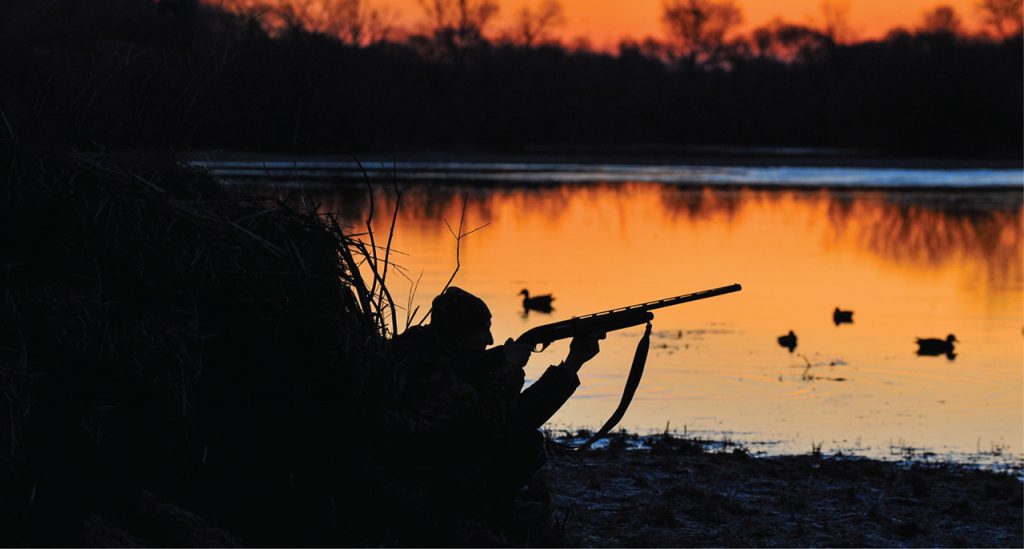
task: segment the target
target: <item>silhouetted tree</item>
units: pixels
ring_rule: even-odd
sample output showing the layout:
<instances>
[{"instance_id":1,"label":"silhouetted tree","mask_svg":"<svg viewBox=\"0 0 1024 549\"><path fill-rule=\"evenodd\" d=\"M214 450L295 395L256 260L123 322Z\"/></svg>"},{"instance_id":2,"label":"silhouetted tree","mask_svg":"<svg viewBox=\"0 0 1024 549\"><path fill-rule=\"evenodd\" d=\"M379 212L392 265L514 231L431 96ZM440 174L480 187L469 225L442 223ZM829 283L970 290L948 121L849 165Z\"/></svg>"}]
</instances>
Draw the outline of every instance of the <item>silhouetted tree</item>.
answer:
<instances>
[{"instance_id":1,"label":"silhouetted tree","mask_svg":"<svg viewBox=\"0 0 1024 549\"><path fill-rule=\"evenodd\" d=\"M586 42L563 46L525 47L509 44L468 49L458 62L442 56L433 36L421 34L404 41L353 47L332 36L300 27L286 33L270 34L250 19L203 2L199 8L192 49L169 52L100 39L94 50L69 56L58 48L0 48L0 59L14 57L0 82L4 113L23 140L30 127L42 142L84 137L115 146L294 151L353 150L391 151L431 147L466 146L487 150L533 146L706 143L735 146L808 146L865 148L899 154L1020 155L1024 106L1019 38L1000 43L961 35L955 40L929 33L895 32L880 40L835 45L822 30L778 21L754 31L748 56L734 37L717 49L714 70L677 70L679 43L664 46L653 40L621 43L618 55L593 51ZM43 34L46 18L40 16L31 33ZM23 98L40 97L38 105Z\"/></svg>"},{"instance_id":2,"label":"silhouetted tree","mask_svg":"<svg viewBox=\"0 0 1024 549\"><path fill-rule=\"evenodd\" d=\"M648 61L657 61L661 63L668 63L671 57L667 47L664 43L652 37L647 37L642 40L638 41L631 39L622 39L617 46L618 53L620 58L624 57L632 59L638 59L642 58Z\"/></svg>"},{"instance_id":3,"label":"silhouetted tree","mask_svg":"<svg viewBox=\"0 0 1024 549\"><path fill-rule=\"evenodd\" d=\"M962 28L962 22L960 17L952 6L944 5L933 8L924 14L922 24L920 28L921 32L936 34L959 35Z\"/></svg>"},{"instance_id":4,"label":"silhouetted tree","mask_svg":"<svg viewBox=\"0 0 1024 549\"><path fill-rule=\"evenodd\" d=\"M754 29L751 34L750 44L753 49L753 54L761 58L769 58L786 63L815 61L821 59L829 47L835 42L825 33L806 26L788 23L776 19L767 25Z\"/></svg>"},{"instance_id":5,"label":"silhouetted tree","mask_svg":"<svg viewBox=\"0 0 1024 549\"><path fill-rule=\"evenodd\" d=\"M564 24L565 20L562 6L558 0L542 0L535 10L527 6L523 6L517 14L515 20L507 34L509 39L512 43L528 47L550 40L550 33L553 28Z\"/></svg>"},{"instance_id":6,"label":"silhouetted tree","mask_svg":"<svg viewBox=\"0 0 1024 549\"><path fill-rule=\"evenodd\" d=\"M822 0L819 5L823 20L822 33L830 39L833 43L840 44L845 44L853 41L856 37L856 32L853 28L850 22L850 11L851 9L849 0Z\"/></svg>"},{"instance_id":7,"label":"silhouetted tree","mask_svg":"<svg viewBox=\"0 0 1024 549\"><path fill-rule=\"evenodd\" d=\"M232 13L244 15L258 20L262 28L273 36L306 32L323 34L339 40L347 45L364 46L388 40L395 31L396 14L391 8L372 5L370 0L216 0L217 6Z\"/></svg>"},{"instance_id":8,"label":"silhouetted tree","mask_svg":"<svg viewBox=\"0 0 1024 549\"><path fill-rule=\"evenodd\" d=\"M348 45L366 45L386 40L392 32L394 15L389 9L372 7L367 0L316 0L312 9L308 9L307 29L313 32L319 32L337 38Z\"/></svg>"},{"instance_id":9,"label":"silhouetted tree","mask_svg":"<svg viewBox=\"0 0 1024 549\"><path fill-rule=\"evenodd\" d=\"M742 13L734 0L663 0L661 19L671 42L679 54L684 55L691 65L708 64L716 60L726 44L726 36L736 26L742 23Z\"/></svg>"},{"instance_id":10,"label":"silhouetted tree","mask_svg":"<svg viewBox=\"0 0 1024 549\"><path fill-rule=\"evenodd\" d=\"M484 42L484 34L487 27L498 13L499 6L496 0L417 0L425 13L428 34L443 48L452 52L466 48L478 46Z\"/></svg>"},{"instance_id":11,"label":"silhouetted tree","mask_svg":"<svg viewBox=\"0 0 1024 549\"><path fill-rule=\"evenodd\" d=\"M995 31L996 35L1002 38L1023 34L1024 30L1024 0L981 0L977 7L981 12L984 23Z\"/></svg>"}]
</instances>

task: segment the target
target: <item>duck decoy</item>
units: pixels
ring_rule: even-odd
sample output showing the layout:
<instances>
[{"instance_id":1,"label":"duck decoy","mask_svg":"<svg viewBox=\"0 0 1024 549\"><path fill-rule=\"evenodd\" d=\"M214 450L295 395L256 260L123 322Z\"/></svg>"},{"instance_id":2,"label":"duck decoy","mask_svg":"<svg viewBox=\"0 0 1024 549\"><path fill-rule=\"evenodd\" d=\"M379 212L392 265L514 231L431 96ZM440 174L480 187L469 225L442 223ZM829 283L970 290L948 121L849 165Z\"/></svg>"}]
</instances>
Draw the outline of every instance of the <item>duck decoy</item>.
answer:
<instances>
[{"instance_id":1,"label":"duck decoy","mask_svg":"<svg viewBox=\"0 0 1024 549\"><path fill-rule=\"evenodd\" d=\"M536 311L546 313L550 313L553 311L552 302L554 297L550 294L534 296L530 297L528 290L524 289L519 293L524 296L522 303L524 311Z\"/></svg>"},{"instance_id":2,"label":"duck decoy","mask_svg":"<svg viewBox=\"0 0 1024 549\"><path fill-rule=\"evenodd\" d=\"M918 346L917 354L923 356L935 356L944 354L951 359L955 358L954 347L954 343L958 342L954 334L949 334L946 339L930 338L917 338L916 342Z\"/></svg>"},{"instance_id":3,"label":"duck decoy","mask_svg":"<svg viewBox=\"0 0 1024 549\"><path fill-rule=\"evenodd\" d=\"M788 334L778 337L778 344L783 347L788 348L791 353L793 352L797 345L797 337L791 329Z\"/></svg>"},{"instance_id":4,"label":"duck decoy","mask_svg":"<svg viewBox=\"0 0 1024 549\"><path fill-rule=\"evenodd\" d=\"M836 326L843 323L853 323L852 314L853 316L853 311L846 310L842 310L838 307L836 307L833 312L833 320Z\"/></svg>"}]
</instances>

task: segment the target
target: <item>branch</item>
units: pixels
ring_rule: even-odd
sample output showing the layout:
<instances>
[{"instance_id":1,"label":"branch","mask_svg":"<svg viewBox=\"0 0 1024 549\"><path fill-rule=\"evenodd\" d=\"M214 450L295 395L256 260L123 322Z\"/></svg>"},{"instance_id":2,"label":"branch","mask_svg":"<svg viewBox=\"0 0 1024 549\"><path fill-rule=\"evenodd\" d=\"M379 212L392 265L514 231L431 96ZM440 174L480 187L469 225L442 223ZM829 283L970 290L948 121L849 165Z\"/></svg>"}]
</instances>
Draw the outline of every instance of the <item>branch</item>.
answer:
<instances>
[{"instance_id":1,"label":"branch","mask_svg":"<svg viewBox=\"0 0 1024 549\"><path fill-rule=\"evenodd\" d=\"M407 311L405 327L403 331L408 329L411 326L419 307L413 308L413 303L416 292L417 294L418 287L423 275L423 271L422 271L414 283L410 279L411 285L406 312Z\"/></svg>"},{"instance_id":2,"label":"branch","mask_svg":"<svg viewBox=\"0 0 1024 549\"><path fill-rule=\"evenodd\" d=\"M453 232L451 226L445 218L445 223L449 230L455 236L456 242L456 266L453 272L439 294L443 294L448 288L454 279L461 267L460 254L461 242L463 235L463 229L468 200L468 192L464 197L458 231L458 236Z\"/></svg>"},{"instance_id":3,"label":"branch","mask_svg":"<svg viewBox=\"0 0 1024 549\"><path fill-rule=\"evenodd\" d=\"M397 217L400 206L402 194L397 184L397 173L396 164L393 159L393 168L392 181L396 197L396 201L394 209L385 250L383 271L381 277L381 286L386 288L386 281L392 242L397 221ZM395 306L392 301L389 305L391 310L392 326L393 334L397 334L398 327ZM378 297L378 309L381 308L385 294L383 291ZM390 294L388 296L390 301Z\"/></svg>"},{"instance_id":4,"label":"branch","mask_svg":"<svg viewBox=\"0 0 1024 549\"><path fill-rule=\"evenodd\" d=\"M375 295L378 275L378 263L377 248L373 231L371 225L375 209L374 198L369 176L359 158L354 153L352 156L363 176L366 184L369 201L369 209L365 223L367 228L367 233L369 237L372 254L372 263L371 267L374 272L375 276L371 286L370 294Z\"/></svg>"},{"instance_id":5,"label":"branch","mask_svg":"<svg viewBox=\"0 0 1024 549\"><path fill-rule=\"evenodd\" d=\"M461 267L461 261L460 256L462 239L469 235L486 227L490 224L487 223L467 232L463 231L468 201L468 192L464 197L458 230L458 232L454 231L446 218L444 221L449 231L455 239L456 243L456 265L450 277L439 294L443 294L450 286ZM424 316L417 325L421 325L431 314L432 308L426 312Z\"/></svg>"}]
</instances>

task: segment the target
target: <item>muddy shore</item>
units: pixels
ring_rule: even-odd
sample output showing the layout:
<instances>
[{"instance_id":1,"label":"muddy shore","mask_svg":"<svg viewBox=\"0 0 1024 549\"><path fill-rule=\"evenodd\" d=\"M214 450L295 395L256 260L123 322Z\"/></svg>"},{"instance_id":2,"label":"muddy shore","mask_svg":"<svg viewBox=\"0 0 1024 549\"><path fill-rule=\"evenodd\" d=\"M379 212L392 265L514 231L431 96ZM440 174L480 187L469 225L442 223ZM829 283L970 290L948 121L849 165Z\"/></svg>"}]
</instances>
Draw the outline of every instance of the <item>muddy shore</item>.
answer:
<instances>
[{"instance_id":1,"label":"muddy shore","mask_svg":"<svg viewBox=\"0 0 1024 549\"><path fill-rule=\"evenodd\" d=\"M556 446L536 480L551 493L553 519L564 529L565 539L570 545L592 547L766 546L959 547L1021 547L1024 542L1024 485L1014 475L949 464L911 464L815 454L780 457L753 457L743 449L709 452L691 441L665 437L641 451L615 441L603 450L579 452Z\"/></svg>"}]
</instances>

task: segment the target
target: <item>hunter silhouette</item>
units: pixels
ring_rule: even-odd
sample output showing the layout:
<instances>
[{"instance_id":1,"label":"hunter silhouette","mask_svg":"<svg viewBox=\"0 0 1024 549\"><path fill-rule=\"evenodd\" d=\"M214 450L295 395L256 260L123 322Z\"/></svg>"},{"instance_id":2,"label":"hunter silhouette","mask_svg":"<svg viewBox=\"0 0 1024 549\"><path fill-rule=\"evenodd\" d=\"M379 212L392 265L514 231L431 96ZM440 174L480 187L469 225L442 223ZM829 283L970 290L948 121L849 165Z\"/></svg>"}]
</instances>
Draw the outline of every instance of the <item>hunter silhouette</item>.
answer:
<instances>
[{"instance_id":1,"label":"hunter silhouette","mask_svg":"<svg viewBox=\"0 0 1024 549\"><path fill-rule=\"evenodd\" d=\"M573 338L567 358L557 366L550 366L527 390L522 390L531 348L509 339L502 345L487 349L493 342L490 311L481 299L459 288L451 287L433 300L430 325L410 328L393 342L391 351L392 379L381 409L383 430L389 446L381 454L394 462L386 466L400 477L392 492L403 508L398 510L414 530L395 542L403 544L502 544L482 524L494 523L487 517L504 512L546 459L543 436L537 431L572 395L579 385L578 370L599 352L600 333Z\"/></svg>"}]
</instances>

